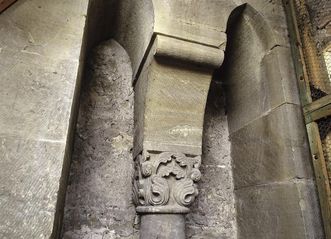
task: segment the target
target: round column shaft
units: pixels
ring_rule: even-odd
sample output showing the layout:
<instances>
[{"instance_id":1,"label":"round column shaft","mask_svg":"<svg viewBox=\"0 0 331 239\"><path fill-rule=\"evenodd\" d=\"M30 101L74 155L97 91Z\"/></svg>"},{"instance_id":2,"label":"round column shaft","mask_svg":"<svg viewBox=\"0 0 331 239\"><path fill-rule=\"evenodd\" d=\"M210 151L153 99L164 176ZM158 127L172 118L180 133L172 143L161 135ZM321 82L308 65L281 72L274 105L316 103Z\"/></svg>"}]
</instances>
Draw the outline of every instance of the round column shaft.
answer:
<instances>
[{"instance_id":1,"label":"round column shaft","mask_svg":"<svg viewBox=\"0 0 331 239\"><path fill-rule=\"evenodd\" d=\"M141 218L140 239L185 239L185 214L142 214Z\"/></svg>"}]
</instances>

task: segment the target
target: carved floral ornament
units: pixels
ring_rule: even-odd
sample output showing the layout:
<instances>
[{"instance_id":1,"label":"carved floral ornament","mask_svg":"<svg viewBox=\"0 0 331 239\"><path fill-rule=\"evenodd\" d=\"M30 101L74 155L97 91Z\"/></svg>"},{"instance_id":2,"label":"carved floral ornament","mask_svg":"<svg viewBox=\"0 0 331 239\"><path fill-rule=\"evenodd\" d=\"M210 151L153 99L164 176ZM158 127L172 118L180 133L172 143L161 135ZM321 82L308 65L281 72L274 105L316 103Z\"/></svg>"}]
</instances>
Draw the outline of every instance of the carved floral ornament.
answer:
<instances>
[{"instance_id":1,"label":"carved floral ornament","mask_svg":"<svg viewBox=\"0 0 331 239\"><path fill-rule=\"evenodd\" d=\"M138 213L185 213L189 212L188 206L193 202L198 193L197 187L195 183L199 181L201 177L201 174L199 170L201 163L201 156L188 156L182 153L163 152L159 153L144 152L144 153L138 155L135 160L135 168L136 166L134 181L133 183L134 201L137 207L136 209Z\"/></svg>"}]
</instances>

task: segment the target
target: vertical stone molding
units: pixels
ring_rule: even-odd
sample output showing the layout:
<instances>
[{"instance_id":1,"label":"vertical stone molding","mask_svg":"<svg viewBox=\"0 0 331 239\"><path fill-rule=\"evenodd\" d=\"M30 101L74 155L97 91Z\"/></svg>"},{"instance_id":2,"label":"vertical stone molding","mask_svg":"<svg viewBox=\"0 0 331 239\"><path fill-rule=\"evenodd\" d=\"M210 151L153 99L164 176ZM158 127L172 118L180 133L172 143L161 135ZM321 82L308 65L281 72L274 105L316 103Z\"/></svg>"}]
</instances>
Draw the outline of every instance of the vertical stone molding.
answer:
<instances>
[{"instance_id":1,"label":"vertical stone molding","mask_svg":"<svg viewBox=\"0 0 331 239\"><path fill-rule=\"evenodd\" d=\"M183 215L189 212L189 207L198 194L197 183L201 177L199 169L201 162L201 151L204 113L209 87L214 69L219 67L223 63L224 53L222 49L167 36L156 34L153 38L153 42L141 69L140 74L135 84L135 141L133 153L135 164L135 175L133 184L134 198L137 213L141 214L141 238L185 238L185 221ZM161 221L166 224L169 230L161 231L153 229L155 225L152 221ZM175 228L178 233L174 233L171 228Z\"/></svg>"}]
</instances>

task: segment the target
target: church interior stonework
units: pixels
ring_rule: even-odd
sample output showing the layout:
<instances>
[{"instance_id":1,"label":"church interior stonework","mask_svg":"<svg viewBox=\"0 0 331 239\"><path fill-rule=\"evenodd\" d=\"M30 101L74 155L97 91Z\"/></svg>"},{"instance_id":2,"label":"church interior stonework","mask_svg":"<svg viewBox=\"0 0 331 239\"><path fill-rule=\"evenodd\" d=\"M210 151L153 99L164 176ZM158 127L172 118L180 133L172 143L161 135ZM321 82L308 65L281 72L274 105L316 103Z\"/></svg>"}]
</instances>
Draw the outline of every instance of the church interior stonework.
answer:
<instances>
[{"instance_id":1,"label":"church interior stonework","mask_svg":"<svg viewBox=\"0 0 331 239\"><path fill-rule=\"evenodd\" d=\"M331 239L331 2L326 0L18 0L0 0L0 239L325 239Z\"/></svg>"}]
</instances>

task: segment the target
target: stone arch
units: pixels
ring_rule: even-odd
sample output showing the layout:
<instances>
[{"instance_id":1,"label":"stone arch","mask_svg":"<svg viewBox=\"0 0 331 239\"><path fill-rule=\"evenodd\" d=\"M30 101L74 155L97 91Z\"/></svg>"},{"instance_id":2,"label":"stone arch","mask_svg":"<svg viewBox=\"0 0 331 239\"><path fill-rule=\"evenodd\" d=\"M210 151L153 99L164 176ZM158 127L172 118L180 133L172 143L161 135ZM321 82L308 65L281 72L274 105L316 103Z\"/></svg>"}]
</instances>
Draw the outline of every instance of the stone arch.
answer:
<instances>
[{"instance_id":1,"label":"stone arch","mask_svg":"<svg viewBox=\"0 0 331 239\"><path fill-rule=\"evenodd\" d=\"M145 54L148 50L150 44L154 33L155 17L155 12L153 2L152 0L137 0L133 1L129 0L122 0L118 2L118 13L117 20L114 37L124 48L127 51L132 63L133 75L135 77L139 69L140 65L144 58Z\"/></svg>"},{"instance_id":2,"label":"stone arch","mask_svg":"<svg viewBox=\"0 0 331 239\"><path fill-rule=\"evenodd\" d=\"M278 102L273 103L269 101L278 96L268 94L271 92L265 88L267 82L278 81L272 78L268 79L263 73L268 74L263 71L266 66L266 60L276 46L280 46L276 40L273 31L264 17L249 4L244 4L234 9L230 15L227 26L227 36L231 38L227 43L226 50L228 53L222 68L223 74L227 74L227 67L233 62L244 71L237 71L230 77L237 79L232 81L227 80L225 84L231 84L232 87L228 87L228 100L227 100L230 116L230 131L232 132L256 118L269 108L276 106ZM256 97L251 101L258 104L253 107L248 107L251 102L244 99L248 97ZM274 57L276 64L275 68L281 69L278 64L278 57ZM254 87L247 87L247 84L255 83ZM241 76L244 74L250 73L245 77ZM236 121L231 119L236 117ZM240 114L241 117L236 116ZM237 90L239 92L233 92Z\"/></svg>"},{"instance_id":3,"label":"stone arch","mask_svg":"<svg viewBox=\"0 0 331 239\"><path fill-rule=\"evenodd\" d=\"M319 212L310 162L306 136L297 92L290 51L269 23L265 16L248 4L238 6L231 1L171 0L167 1L155 0L119 1L119 11L116 30L114 37L125 49L130 57L135 78L139 77L139 69L145 66L145 71L135 88L136 93L140 94L141 106L139 119L144 119L146 94L151 99L157 99L160 94L152 94L146 90L151 78L161 84L169 84L169 75L159 73L172 71L172 84L168 86L167 94L171 97L173 86L179 82L177 77L182 77L184 82L190 82L193 78L200 84L204 79L202 97L197 100L200 107L194 118L196 125L202 125L203 110L213 69L219 67L224 57L219 57L226 47L225 62L221 68L220 74L225 83L225 89L234 169L233 171L238 214L239 238L322 238L320 227ZM179 151L188 155L199 155L201 142L200 127L192 128L190 122L175 128L174 132L185 132L175 137L184 139L184 143L192 139L194 130L197 137L193 144L198 151L171 145L171 151ZM203 11L195 13L193 8L180 15L185 2L196 6L203 3L207 8ZM160 64L154 56L170 61L176 60L182 63L177 66ZM192 97L184 86L177 94L185 99ZM167 151L160 142L158 149L146 144L153 153ZM213 63L201 70L201 63L210 57ZM190 117L172 118L174 125ZM170 9L166 19L160 13L165 9ZM159 104L150 106L151 111L157 112ZM146 129L144 122L137 126L142 132ZM171 7L161 8L167 2ZM183 113L171 111L172 115ZM163 220L161 216L159 223L163 226ZM161 133L167 136L168 129ZM176 218L166 220L176 222ZM144 230L148 233L152 226ZM152 91L157 91L158 84ZM154 126L159 130L159 123ZM177 14L171 10L176 8Z\"/></svg>"},{"instance_id":4,"label":"stone arch","mask_svg":"<svg viewBox=\"0 0 331 239\"><path fill-rule=\"evenodd\" d=\"M225 54L225 59L219 74L225 85L226 105L227 109L233 167L234 187L236 201L238 232L238 238L319 238L323 237L315 186L310 159L308 146L292 63L290 49L280 41L266 18L249 4L245 4L234 9L230 15L227 27L227 44Z\"/></svg>"}]
</instances>

